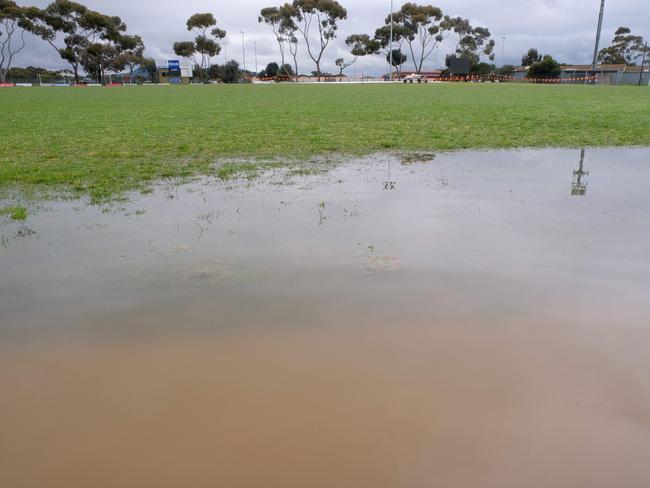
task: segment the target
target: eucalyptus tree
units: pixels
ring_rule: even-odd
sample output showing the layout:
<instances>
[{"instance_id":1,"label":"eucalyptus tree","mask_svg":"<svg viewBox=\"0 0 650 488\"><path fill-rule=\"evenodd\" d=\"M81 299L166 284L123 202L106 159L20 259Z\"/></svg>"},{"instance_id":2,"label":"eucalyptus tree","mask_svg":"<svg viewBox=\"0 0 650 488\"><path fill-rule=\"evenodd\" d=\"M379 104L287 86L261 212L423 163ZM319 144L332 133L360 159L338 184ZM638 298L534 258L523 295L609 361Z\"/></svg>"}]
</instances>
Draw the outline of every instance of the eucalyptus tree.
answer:
<instances>
[{"instance_id":1,"label":"eucalyptus tree","mask_svg":"<svg viewBox=\"0 0 650 488\"><path fill-rule=\"evenodd\" d=\"M561 73L561 65L549 55L544 55L542 60L534 63L530 66L526 75L527 78L540 78L544 79L549 78L558 78Z\"/></svg>"},{"instance_id":2,"label":"eucalyptus tree","mask_svg":"<svg viewBox=\"0 0 650 488\"><path fill-rule=\"evenodd\" d=\"M401 74L401 67L408 59L407 55L402 52L401 49L393 49L390 53L386 55L386 59L389 64L392 63L392 67L394 67L397 72L397 77L400 78Z\"/></svg>"},{"instance_id":3,"label":"eucalyptus tree","mask_svg":"<svg viewBox=\"0 0 650 488\"><path fill-rule=\"evenodd\" d=\"M523 66L530 66L535 63L541 61L543 58L541 54L539 54L538 50L534 48L530 48L522 57L521 64Z\"/></svg>"},{"instance_id":4,"label":"eucalyptus tree","mask_svg":"<svg viewBox=\"0 0 650 488\"><path fill-rule=\"evenodd\" d=\"M403 5L398 12L393 13L392 17L394 23L401 27L398 33L400 38L404 40L408 45L416 73L420 73L425 60L428 59L444 38L445 24L441 25L443 13L440 8L430 5L419 5L409 2ZM386 19L387 26L391 24L391 16Z\"/></svg>"},{"instance_id":5,"label":"eucalyptus tree","mask_svg":"<svg viewBox=\"0 0 650 488\"><path fill-rule=\"evenodd\" d=\"M186 22L187 30L196 34L194 41L185 41L175 42L173 45L174 52L179 56L184 57L192 61L199 68L199 72L202 82L205 78L205 71L209 67L211 58L219 54L221 50L219 41L226 37L226 31L216 27L217 22L213 14L209 13L198 13L191 16Z\"/></svg>"},{"instance_id":6,"label":"eucalyptus tree","mask_svg":"<svg viewBox=\"0 0 650 488\"><path fill-rule=\"evenodd\" d=\"M392 33L390 23L377 29L373 37L371 37L367 34L356 34L349 36L345 41L347 45L351 47L351 53L356 57L372 55L379 55L389 60L390 64L390 58L391 48L394 53L400 52L400 64L393 64L399 74L402 65L406 60L402 50L404 42L409 32L405 26L397 23L393 23Z\"/></svg>"},{"instance_id":7,"label":"eucalyptus tree","mask_svg":"<svg viewBox=\"0 0 650 488\"><path fill-rule=\"evenodd\" d=\"M351 47L351 53L356 57L371 55L376 54L381 50L382 46L380 42L377 39L373 38L366 34L355 34L347 37L345 43Z\"/></svg>"},{"instance_id":8,"label":"eucalyptus tree","mask_svg":"<svg viewBox=\"0 0 650 488\"><path fill-rule=\"evenodd\" d=\"M441 28L454 34L456 38L456 43L453 51L456 56L468 58L472 65L479 63L481 56L487 56L490 60L494 60L495 55L494 50L496 43L491 37L491 33L487 28L481 27L473 27L468 19L460 17L453 17L445 16L440 23Z\"/></svg>"},{"instance_id":9,"label":"eucalyptus tree","mask_svg":"<svg viewBox=\"0 0 650 488\"><path fill-rule=\"evenodd\" d=\"M283 18L279 7L266 7L261 9L260 14L258 17L258 22L262 23L262 22L270 26L274 36L279 46L281 58L281 66L285 66L285 51L286 47L285 45L288 41L286 34L283 28Z\"/></svg>"},{"instance_id":10,"label":"eucalyptus tree","mask_svg":"<svg viewBox=\"0 0 650 488\"><path fill-rule=\"evenodd\" d=\"M119 50L118 46L126 26L119 17L106 15L90 9L84 5L67 0L56 0L42 10L30 6L26 11L26 15L32 23L34 33L40 37L53 47L61 57L71 65L74 74L75 82L79 83L81 69L85 63L94 65L94 60L101 58L101 63L105 65L105 58L109 53L114 54Z\"/></svg>"},{"instance_id":11,"label":"eucalyptus tree","mask_svg":"<svg viewBox=\"0 0 650 488\"><path fill-rule=\"evenodd\" d=\"M343 58L337 58L335 61L335 65L338 67L339 71L339 76L343 76L343 74L344 70L351 66L355 64L358 58L358 57L354 56L352 60L347 60Z\"/></svg>"},{"instance_id":12,"label":"eucalyptus tree","mask_svg":"<svg viewBox=\"0 0 650 488\"><path fill-rule=\"evenodd\" d=\"M280 32L283 37L287 41L289 52L292 57L294 64L293 73L297 82L298 77L298 66L297 55L299 42L298 35L298 30L293 18L295 11L293 5L285 2L278 10L280 18Z\"/></svg>"},{"instance_id":13,"label":"eucalyptus tree","mask_svg":"<svg viewBox=\"0 0 650 488\"><path fill-rule=\"evenodd\" d=\"M335 38L338 27L338 22L347 18L347 10L335 0L294 0L291 6L291 20L296 31L300 33L304 39L308 54L316 66L316 72L320 80L322 57L331 40Z\"/></svg>"},{"instance_id":14,"label":"eucalyptus tree","mask_svg":"<svg viewBox=\"0 0 650 488\"><path fill-rule=\"evenodd\" d=\"M601 50L598 56L598 60L605 64L618 64L635 65L637 61L641 58L645 50L643 37L632 34L630 29L626 27L619 27L616 31L611 45Z\"/></svg>"},{"instance_id":15,"label":"eucalyptus tree","mask_svg":"<svg viewBox=\"0 0 650 488\"><path fill-rule=\"evenodd\" d=\"M26 14L26 10L10 0L0 0L0 83L4 83L15 56L23 50L26 44L25 39L25 31L32 30L31 24Z\"/></svg>"},{"instance_id":16,"label":"eucalyptus tree","mask_svg":"<svg viewBox=\"0 0 650 488\"><path fill-rule=\"evenodd\" d=\"M87 44L80 52L80 63L84 71L101 83L105 78L107 72L115 72L119 71L125 67L122 56L127 56L127 53L144 52L144 45L140 37L121 34L127 28L118 17L99 16L97 23L105 23L108 35L102 35L97 39Z\"/></svg>"},{"instance_id":17,"label":"eucalyptus tree","mask_svg":"<svg viewBox=\"0 0 650 488\"><path fill-rule=\"evenodd\" d=\"M128 69L129 73L129 79L130 83L133 83L133 74L136 67L142 67L146 69L147 60L144 56L144 44L140 36L135 35L131 36L122 36L120 43L120 52L113 62L113 65L116 70Z\"/></svg>"}]
</instances>

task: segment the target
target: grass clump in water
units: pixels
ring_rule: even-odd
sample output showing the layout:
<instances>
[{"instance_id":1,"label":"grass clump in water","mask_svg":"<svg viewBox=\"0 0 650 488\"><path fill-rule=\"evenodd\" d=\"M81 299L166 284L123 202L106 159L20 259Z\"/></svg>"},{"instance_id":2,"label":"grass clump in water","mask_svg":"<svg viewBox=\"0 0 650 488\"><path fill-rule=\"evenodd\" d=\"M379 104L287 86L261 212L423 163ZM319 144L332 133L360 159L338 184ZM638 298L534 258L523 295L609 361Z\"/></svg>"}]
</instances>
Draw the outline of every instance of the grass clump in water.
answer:
<instances>
[{"instance_id":1,"label":"grass clump in water","mask_svg":"<svg viewBox=\"0 0 650 488\"><path fill-rule=\"evenodd\" d=\"M0 208L0 216L4 216L8 215L12 220L19 221L26 221L28 214L27 207L21 206L16 205L14 206L8 206Z\"/></svg>"},{"instance_id":2,"label":"grass clump in water","mask_svg":"<svg viewBox=\"0 0 650 488\"><path fill-rule=\"evenodd\" d=\"M215 173L218 178L225 181L237 178L243 177L250 180L256 178L264 171L278 168L283 166L283 163L263 162L226 162L218 166Z\"/></svg>"}]
</instances>

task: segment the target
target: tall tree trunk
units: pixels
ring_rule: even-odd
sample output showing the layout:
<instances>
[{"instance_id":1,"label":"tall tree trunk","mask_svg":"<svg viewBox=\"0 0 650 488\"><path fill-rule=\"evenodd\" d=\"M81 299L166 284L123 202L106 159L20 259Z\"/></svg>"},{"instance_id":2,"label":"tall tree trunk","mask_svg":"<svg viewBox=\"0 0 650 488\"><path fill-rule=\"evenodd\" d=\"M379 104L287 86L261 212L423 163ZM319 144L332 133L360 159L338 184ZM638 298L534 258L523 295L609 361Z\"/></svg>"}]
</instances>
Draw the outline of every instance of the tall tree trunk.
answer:
<instances>
[{"instance_id":1,"label":"tall tree trunk","mask_svg":"<svg viewBox=\"0 0 650 488\"><path fill-rule=\"evenodd\" d=\"M294 66L295 72L294 71L295 81L298 82L298 73L297 52L297 44L295 45L295 49L291 49L291 43L289 46L290 52L293 58L294 62Z\"/></svg>"},{"instance_id":2,"label":"tall tree trunk","mask_svg":"<svg viewBox=\"0 0 650 488\"><path fill-rule=\"evenodd\" d=\"M412 42L408 42L409 46L410 53L411 53L415 71L419 73L417 61L414 53ZM400 51L401 53L401 49L400 47Z\"/></svg>"},{"instance_id":3,"label":"tall tree trunk","mask_svg":"<svg viewBox=\"0 0 650 488\"><path fill-rule=\"evenodd\" d=\"M284 42L285 41L281 40L281 37L276 35L276 38L279 45L281 56L281 70L285 63L285 59Z\"/></svg>"}]
</instances>

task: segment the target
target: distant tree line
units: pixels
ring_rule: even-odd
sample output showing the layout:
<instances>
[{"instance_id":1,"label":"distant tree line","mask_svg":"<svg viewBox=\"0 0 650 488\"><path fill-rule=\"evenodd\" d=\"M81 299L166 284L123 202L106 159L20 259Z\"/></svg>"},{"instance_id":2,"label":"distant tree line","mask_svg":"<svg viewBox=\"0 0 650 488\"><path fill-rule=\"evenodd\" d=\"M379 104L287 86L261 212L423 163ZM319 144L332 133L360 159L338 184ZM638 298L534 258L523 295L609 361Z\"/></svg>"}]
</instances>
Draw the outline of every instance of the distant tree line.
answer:
<instances>
[{"instance_id":1,"label":"distant tree line","mask_svg":"<svg viewBox=\"0 0 650 488\"><path fill-rule=\"evenodd\" d=\"M57 71L51 71L44 68L29 66L25 68L21 67L14 67L7 70L6 78L20 84L21 82L28 83L36 81L34 80L39 80L44 83L59 83L64 82L73 75L71 70Z\"/></svg>"},{"instance_id":2,"label":"distant tree line","mask_svg":"<svg viewBox=\"0 0 650 488\"><path fill-rule=\"evenodd\" d=\"M101 82L108 73L127 72L131 81L155 70L155 61L145 57L145 47L141 36L128 34L126 25L119 17L107 15L70 0L55 0L44 8L18 6L13 0L0 0L0 83L5 81L16 57L25 47L25 33L32 33L50 45L62 59L68 63L75 82L80 82L84 74ZM399 73L409 59L416 73L422 72L425 63L445 41L453 46L445 61L448 67L452 56L469 59L472 74L513 73L513 66L496 67L493 63L495 44L489 28L473 25L467 18L445 15L439 7L406 2L373 32L348 35L344 41L350 50L350 57L338 57L334 63L340 75L364 56L381 56ZM280 62L267 65L258 75L286 77L298 76L298 50L300 46L315 66L314 74L319 77L323 74L322 67L325 52L336 37L341 22L347 19L347 10L336 0L294 0L280 5L261 8L257 20L269 27L279 48ZM221 52L221 42L226 36L226 31L217 26L217 20L213 13L195 13L186 22L187 31L192 33L193 38L174 42L172 47L175 54L188 60L193 64L196 77L201 80L214 79L225 81L239 81L244 74L236 61L228 61L223 65L212 64L212 59ZM626 27L619 27L610 46L599 51L598 60L606 64L636 64L644 51L644 40ZM542 55L535 49L530 49L522 58L522 66L529 66L528 73L537 73L541 77L559 76L558 63L549 55Z\"/></svg>"}]
</instances>

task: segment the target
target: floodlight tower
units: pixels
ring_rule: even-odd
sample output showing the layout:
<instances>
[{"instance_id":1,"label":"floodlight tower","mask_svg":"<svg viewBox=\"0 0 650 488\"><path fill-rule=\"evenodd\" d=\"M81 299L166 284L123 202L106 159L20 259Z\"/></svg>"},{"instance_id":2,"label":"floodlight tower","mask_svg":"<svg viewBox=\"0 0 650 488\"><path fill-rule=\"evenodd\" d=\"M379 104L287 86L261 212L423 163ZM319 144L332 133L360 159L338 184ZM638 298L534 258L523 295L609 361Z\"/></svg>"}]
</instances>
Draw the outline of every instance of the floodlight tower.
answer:
<instances>
[{"instance_id":1,"label":"floodlight tower","mask_svg":"<svg viewBox=\"0 0 650 488\"><path fill-rule=\"evenodd\" d=\"M604 14L605 0L601 0L601 3L598 23L597 30L596 40L592 64L592 71L595 72L596 70L598 53L602 28L603 18Z\"/></svg>"}]
</instances>

